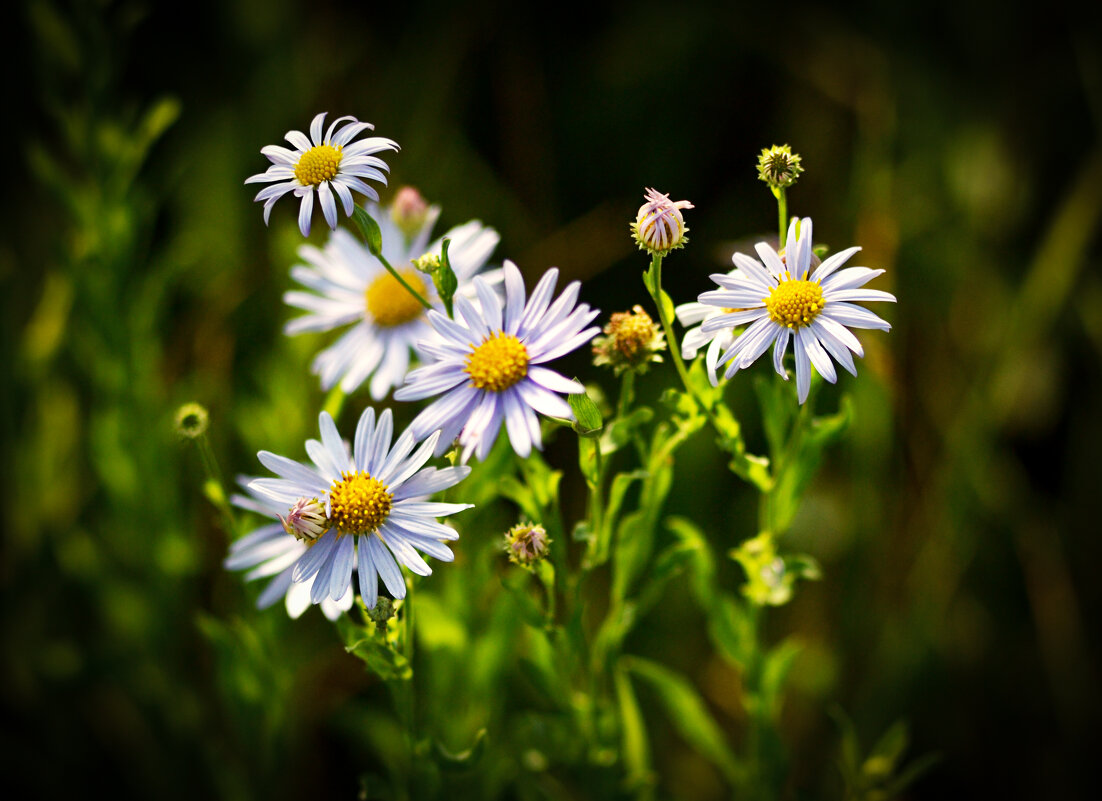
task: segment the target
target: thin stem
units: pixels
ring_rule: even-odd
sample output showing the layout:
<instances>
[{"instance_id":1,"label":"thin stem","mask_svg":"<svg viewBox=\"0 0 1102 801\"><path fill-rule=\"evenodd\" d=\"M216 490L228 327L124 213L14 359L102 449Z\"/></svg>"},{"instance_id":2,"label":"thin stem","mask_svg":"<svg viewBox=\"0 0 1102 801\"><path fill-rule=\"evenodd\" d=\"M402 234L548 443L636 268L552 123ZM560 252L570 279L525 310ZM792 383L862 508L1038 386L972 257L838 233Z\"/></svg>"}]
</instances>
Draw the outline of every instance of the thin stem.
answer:
<instances>
[{"instance_id":1,"label":"thin stem","mask_svg":"<svg viewBox=\"0 0 1102 801\"><path fill-rule=\"evenodd\" d=\"M617 414L618 418L623 419L627 417L634 398L634 373L630 370L626 370L622 376L621 385L621 389L618 401Z\"/></svg>"},{"instance_id":2,"label":"thin stem","mask_svg":"<svg viewBox=\"0 0 1102 801\"><path fill-rule=\"evenodd\" d=\"M215 505L223 519L226 532L230 537L236 537L236 525L232 510L228 502L218 463L205 432L194 438L206 476L207 488L206 494L209 500Z\"/></svg>"},{"instance_id":3,"label":"thin stem","mask_svg":"<svg viewBox=\"0 0 1102 801\"><path fill-rule=\"evenodd\" d=\"M686 368L680 352L679 344L673 332L672 323L667 316L662 299L663 291L661 281L663 256L655 254L652 258L655 280L654 300L658 309L659 318L665 333L666 339L677 370L687 390L696 399L695 393L693 393Z\"/></svg>"},{"instance_id":4,"label":"thin stem","mask_svg":"<svg viewBox=\"0 0 1102 801\"><path fill-rule=\"evenodd\" d=\"M774 190L778 205L778 225L779 231L778 250L785 247L788 219L786 189L782 187Z\"/></svg>"},{"instance_id":5,"label":"thin stem","mask_svg":"<svg viewBox=\"0 0 1102 801\"><path fill-rule=\"evenodd\" d=\"M658 309L659 319L664 331L669 350L673 359L675 366L687 393L705 413L716 432L723 432L712 408L700 398L692 385L680 351L680 345L674 334L672 324L667 315L662 301L663 293L661 282L662 255L653 255L652 260L652 268L654 272L654 289L652 296Z\"/></svg>"},{"instance_id":6,"label":"thin stem","mask_svg":"<svg viewBox=\"0 0 1102 801\"><path fill-rule=\"evenodd\" d=\"M335 421L339 418L346 396L340 384L336 384L330 391L326 397L323 407Z\"/></svg>"},{"instance_id":7,"label":"thin stem","mask_svg":"<svg viewBox=\"0 0 1102 801\"><path fill-rule=\"evenodd\" d=\"M407 282L406 282L398 272L389 262L381 252L375 255L378 259L388 271L399 283L402 287L414 297L426 310L432 309L431 304Z\"/></svg>"}]
</instances>

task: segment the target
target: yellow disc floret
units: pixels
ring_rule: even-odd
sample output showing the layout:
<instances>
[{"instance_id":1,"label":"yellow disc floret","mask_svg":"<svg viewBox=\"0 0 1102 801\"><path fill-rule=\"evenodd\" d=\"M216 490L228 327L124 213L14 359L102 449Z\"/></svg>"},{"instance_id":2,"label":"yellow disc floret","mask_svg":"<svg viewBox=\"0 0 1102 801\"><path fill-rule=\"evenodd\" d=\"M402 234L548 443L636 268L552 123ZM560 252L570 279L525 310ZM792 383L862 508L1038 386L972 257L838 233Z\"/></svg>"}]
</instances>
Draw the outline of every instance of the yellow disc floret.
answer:
<instances>
[{"instance_id":1,"label":"yellow disc floret","mask_svg":"<svg viewBox=\"0 0 1102 801\"><path fill-rule=\"evenodd\" d=\"M768 297L763 299L772 320L780 325L795 329L809 325L824 307L825 303L819 283L805 280L782 280L777 287L773 289Z\"/></svg>"},{"instance_id":2,"label":"yellow disc floret","mask_svg":"<svg viewBox=\"0 0 1102 801\"><path fill-rule=\"evenodd\" d=\"M334 146L326 144L313 147L302 154L294 169L295 178L304 186L318 185L324 181L331 180L336 176L343 155L341 146Z\"/></svg>"},{"instance_id":3,"label":"yellow disc floret","mask_svg":"<svg viewBox=\"0 0 1102 801\"><path fill-rule=\"evenodd\" d=\"M388 272L384 272L369 285L365 292L365 304L368 313L376 325L383 327L394 327L417 319L422 313L424 308L419 301ZM398 271L405 282L423 297L426 291L425 284L416 271L411 268Z\"/></svg>"},{"instance_id":4,"label":"yellow disc floret","mask_svg":"<svg viewBox=\"0 0 1102 801\"><path fill-rule=\"evenodd\" d=\"M477 388L500 392L514 385L526 376L529 361L526 347L513 335L498 331L487 338L478 346L472 345L472 354L468 357L466 372L470 375L472 384Z\"/></svg>"},{"instance_id":5,"label":"yellow disc floret","mask_svg":"<svg viewBox=\"0 0 1102 801\"><path fill-rule=\"evenodd\" d=\"M365 471L342 472L342 480L334 481L329 491L329 497L331 512L329 520L341 534L366 534L374 531L385 522L391 510L392 496L385 485Z\"/></svg>"}]
</instances>

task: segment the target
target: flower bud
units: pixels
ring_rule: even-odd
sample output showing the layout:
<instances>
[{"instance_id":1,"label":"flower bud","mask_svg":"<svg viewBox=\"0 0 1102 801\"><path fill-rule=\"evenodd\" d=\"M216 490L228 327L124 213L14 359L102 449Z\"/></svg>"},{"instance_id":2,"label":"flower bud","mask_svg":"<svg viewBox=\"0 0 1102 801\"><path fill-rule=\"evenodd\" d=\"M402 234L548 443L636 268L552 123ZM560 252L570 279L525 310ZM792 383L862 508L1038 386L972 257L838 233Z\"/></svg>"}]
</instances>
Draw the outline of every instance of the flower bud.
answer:
<instances>
[{"instance_id":1,"label":"flower bud","mask_svg":"<svg viewBox=\"0 0 1102 801\"><path fill-rule=\"evenodd\" d=\"M522 566L529 566L546 557L550 541L543 526L530 523L521 523L512 527L505 535L506 544L505 550L511 561Z\"/></svg>"},{"instance_id":2,"label":"flower bud","mask_svg":"<svg viewBox=\"0 0 1102 801\"><path fill-rule=\"evenodd\" d=\"M427 217L429 208L427 203L418 190L410 186L403 186L396 194L391 206L390 213L394 222L407 238L411 238L419 232Z\"/></svg>"},{"instance_id":3,"label":"flower bud","mask_svg":"<svg viewBox=\"0 0 1102 801\"><path fill-rule=\"evenodd\" d=\"M206 432L209 422L209 415L205 407L197 403L188 403L179 408L175 416L174 424L177 432L183 437L190 439L195 439L202 436Z\"/></svg>"},{"instance_id":4,"label":"flower bud","mask_svg":"<svg viewBox=\"0 0 1102 801\"><path fill-rule=\"evenodd\" d=\"M608 324L603 328L604 336L595 337L593 346L594 364L611 366L617 376L629 369L644 373L651 362L662 362L660 352L666 348L664 334L640 305L634 305L632 312L619 312L612 314Z\"/></svg>"},{"instance_id":5,"label":"flower bud","mask_svg":"<svg viewBox=\"0 0 1102 801\"><path fill-rule=\"evenodd\" d=\"M770 148L762 150L758 162L758 173L759 179L769 184L772 189L777 190L793 185L803 170L800 164L800 156L791 152L790 148L787 144L780 146L775 145Z\"/></svg>"},{"instance_id":6,"label":"flower bud","mask_svg":"<svg viewBox=\"0 0 1102 801\"><path fill-rule=\"evenodd\" d=\"M325 506L317 499L300 498L290 509L286 516L280 515L279 518L285 531L299 540L310 544L323 534L329 526L329 521L326 515Z\"/></svg>"},{"instance_id":7,"label":"flower bud","mask_svg":"<svg viewBox=\"0 0 1102 801\"><path fill-rule=\"evenodd\" d=\"M684 200L674 202L670 200L668 195L663 194L652 188L647 188L645 196L646 202L639 208L636 219L631 225L632 234L640 249L648 251L653 256L660 256L674 249L681 248L688 241L685 235L688 230L680 210L694 207L691 202Z\"/></svg>"},{"instance_id":8,"label":"flower bud","mask_svg":"<svg viewBox=\"0 0 1102 801\"><path fill-rule=\"evenodd\" d=\"M413 267L420 272L431 275L441 268L441 259L439 255L429 252L415 259L411 262Z\"/></svg>"}]
</instances>

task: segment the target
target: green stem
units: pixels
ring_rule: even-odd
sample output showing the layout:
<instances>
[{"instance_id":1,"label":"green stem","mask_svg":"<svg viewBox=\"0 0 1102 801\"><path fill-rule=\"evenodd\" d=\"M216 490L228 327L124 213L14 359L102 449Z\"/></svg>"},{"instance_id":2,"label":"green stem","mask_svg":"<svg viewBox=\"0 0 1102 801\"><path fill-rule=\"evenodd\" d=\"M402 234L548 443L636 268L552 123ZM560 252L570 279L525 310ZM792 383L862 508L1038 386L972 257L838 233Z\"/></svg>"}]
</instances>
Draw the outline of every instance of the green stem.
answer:
<instances>
[{"instance_id":1,"label":"green stem","mask_svg":"<svg viewBox=\"0 0 1102 801\"><path fill-rule=\"evenodd\" d=\"M332 388L326 397L323 407L335 421L339 418L346 396L340 384Z\"/></svg>"},{"instance_id":2,"label":"green stem","mask_svg":"<svg viewBox=\"0 0 1102 801\"><path fill-rule=\"evenodd\" d=\"M618 401L617 414L618 418L625 419L628 415L629 411L634 399L634 374L630 369L623 373L621 384L621 389Z\"/></svg>"},{"instance_id":3,"label":"green stem","mask_svg":"<svg viewBox=\"0 0 1102 801\"><path fill-rule=\"evenodd\" d=\"M381 252L375 255L376 257L405 290L411 294L426 310L432 309L431 304L407 282L389 262Z\"/></svg>"},{"instance_id":4,"label":"green stem","mask_svg":"<svg viewBox=\"0 0 1102 801\"><path fill-rule=\"evenodd\" d=\"M206 495L218 510L223 519L223 524L228 535L232 538L236 538L236 526L232 509L227 499L218 463L205 432L194 438L206 476L207 484Z\"/></svg>"},{"instance_id":5,"label":"green stem","mask_svg":"<svg viewBox=\"0 0 1102 801\"><path fill-rule=\"evenodd\" d=\"M652 260L652 268L654 276L654 289L652 296L658 310L659 317L673 361L686 391L693 400L705 413L714 429L722 435L722 429L713 409L701 399L693 387L680 352L680 345L674 334L671 322L666 314L661 279L662 255L653 255Z\"/></svg>"},{"instance_id":6,"label":"green stem","mask_svg":"<svg viewBox=\"0 0 1102 801\"><path fill-rule=\"evenodd\" d=\"M774 190L778 205L778 224L779 230L778 251L786 246L786 240L788 219L786 189L782 187Z\"/></svg>"},{"instance_id":7,"label":"green stem","mask_svg":"<svg viewBox=\"0 0 1102 801\"><path fill-rule=\"evenodd\" d=\"M655 290L653 295L658 311L660 321L664 331L670 352L682 381L689 393L696 399L689 380L688 373L680 352L680 347L672 328L672 321L668 318L662 298L663 293L661 280L662 276L662 265L663 257L655 254L652 258L652 265L654 272L654 282Z\"/></svg>"}]
</instances>

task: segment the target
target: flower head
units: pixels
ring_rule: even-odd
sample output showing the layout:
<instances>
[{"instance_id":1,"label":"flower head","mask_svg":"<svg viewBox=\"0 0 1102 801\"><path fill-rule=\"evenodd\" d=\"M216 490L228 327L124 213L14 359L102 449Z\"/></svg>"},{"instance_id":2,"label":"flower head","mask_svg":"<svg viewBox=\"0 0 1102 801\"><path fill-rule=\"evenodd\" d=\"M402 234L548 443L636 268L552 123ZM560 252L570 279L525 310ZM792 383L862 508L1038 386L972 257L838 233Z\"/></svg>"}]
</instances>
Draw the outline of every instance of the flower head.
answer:
<instances>
[{"instance_id":1,"label":"flower head","mask_svg":"<svg viewBox=\"0 0 1102 801\"><path fill-rule=\"evenodd\" d=\"M301 247L298 254L308 263L292 268L292 277L309 291L288 291L283 300L308 313L288 322L284 330L289 334L328 330L351 324L352 328L315 358L312 368L320 377L323 390L339 383L346 393L352 392L371 376L370 394L376 401L401 384L409 368L411 352L417 350L421 341L436 338L427 321L424 308L353 235L342 229L333 232L323 250L308 244ZM442 237L429 244L429 237L440 211L439 207L430 207L416 236L407 240L388 213L372 207L368 211L379 224L382 237L382 255L398 270L400 275L436 308L443 308L432 281L419 271L420 265L440 258ZM448 259L461 285L484 267L499 240L498 234L475 220L449 230L444 236L450 240Z\"/></svg>"},{"instance_id":2,"label":"flower head","mask_svg":"<svg viewBox=\"0 0 1102 801\"><path fill-rule=\"evenodd\" d=\"M831 357L853 375L857 373L850 351L862 357L864 348L848 328L870 328L888 331L891 325L855 302L896 301L888 292L862 288L868 281L885 272L864 267L839 268L861 248L855 246L828 257L808 275L813 264L811 219L805 218L798 224L792 220L783 257L762 241L755 246L761 262L737 252L732 259L741 272L737 275L712 274L711 278L722 288L701 294L698 299L704 305L721 308L722 312L705 320L700 329L704 335L746 324L746 330L730 344L719 363L730 363L724 376L729 379L739 370L750 365L772 344L774 369L787 380L783 362L789 341L793 342L799 403L804 403L809 393L811 364L829 383L838 379Z\"/></svg>"},{"instance_id":3,"label":"flower head","mask_svg":"<svg viewBox=\"0 0 1102 801\"><path fill-rule=\"evenodd\" d=\"M546 557L550 541L543 526L531 523L520 523L509 529L505 535L505 550L510 560L519 565L528 566Z\"/></svg>"},{"instance_id":4,"label":"flower head","mask_svg":"<svg viewBox=\"0 0 1102 801\"><path fill-rule=\"evenodd\" d=\"M272 163L266 172L249 177L244 183L275 183L261 190L253 200L264 201L264 221L268 224L271 208L280 197L292 191L300 199L299 226L303 236L309 236L315 191L325 219L331 229L336 229L338 222L336 198L340 199L346 215L351 217L354 207L353 190L377 202L378 194L364 179L374 180L386 185L385 171L389 171L388 164L372 154L387 150L396 151L400 148L393 140L380 137L372 137L355 142L351 141L365 130L373 130L374 126L350 116L341 117L331 123L323 135L325 112L316 115L311 124L309 137L300 131L289 131L285 137L294 149L274 145L266 146L260 150Z\"/></svg>"},{"instance_id":5,"label":"flower head","mask_svg":"<svg viewBox=\"0 0 1102 801\"><path fill-rule=\"evenodd\" d=\"M468 508L470 504L428 502L427 496L459 483L471 470L465 466L442 468L424 467L440 436L434 433L414 451L421 438L408 429L392 444L392 414L388 408L377 418L370 407L359 418L351 454L327 412L319 416L321 440L307 440L306 450L315 467L309 467L263 450L257 455L261 463L281 477L254 480L248 485L251 492L273 502L294 507L302 498L323 500L329 527L295 560L291 579L296 582L312 582L310 602L341 601L350 594L353 569L357 567L361 597L369 608L377 603L379 577L394 598L405 597L405 584L398 564L422 576L432 572L418 550L443 561L453 561L454 555L444 542L459 538L455 530L434 520Z\"/></svg>"},{"instance_id":6,"label":"flower head","mask_svg":"<svg viewBox=\"0 0 1102 801\"><path fill-rule=\"evenodd\" d=\"M473 453L484 460L504 423L514 450L523 457L542 446L537 412L554 417L572 419L570 407L557 393L583 393L583 386L543 366L588 342L600 329L585 327L600 313L584 304L575 306L581 284L573 282L551 303L558 272L554 267L544 275L526 302L524 283L517 266L507 260L504 265L505 305L480 276L472 279L480 309L462 296L456 296L457 317L454 321L435 311L428 312L429 321L441 338L440 342L422 344L422 351L434 361L409 373L405 385L394 393L397 400L418 400L443 394L419 414L410 427L420 433L441 429L440 452L458 436L464 462Z\"/></svg>"},{"instance_id":7,"label":"flower head","mask_svg":"<svg viewBox=\"0 0 1102 801\"><path fill-rule=\"evenodd\" d=\"M248 495L234 494L230 501L236 506L269 518L269 522L233 543L223 565L229 570L253 569L244 577L248 580L274 576L258 598L257 607L264 610L283 597L289 617L298 618L311 604L313 579L297 584L292 579L294 567L300 557L307 553L313 541L289 535L285 521L292 517L296 506L309 503L309 499L299 498L292 504L275 500L250 488L248 478L237 479ZM322 599L321 608L328 619L334 620L351 607L354 594L348 593L337 602L328 598Z\"/></svg>"},{"instance_id":8,"label":"flower head","mask_svg":"<svg viewBox=\"0 0 1102 801\"><path fill-rule=\"evenodd\" d=\"M603 329L604 336L597 337L593 343L594 365L610 365L617 376L629 369L644 373L650 362L662 362L660 352L666 348L664 334L640 305L634 305L632 312L618 312L611 315L609 322Z\"/></svg>"},{"instance_id":9,"label":"flower head","mask_svg":"<svg viewBox=\"0 0 1102 801\"><path fill-rule=\"evenodd\" d=\"M780 146L775 145L761 151L758 162L758 173L759 179L769 184L771 188L776 189L786 188L794 184L803 170L800 156L791 152L790 148L787 144Z\"/></svg>"},{"instance_id":10,"label":"flower head","mask_svg":"<svg viewBox=\"0 0 1102 801\"><path fill-rule=\"evenodd\" d=\"M646 202L639 208L636 219L631 225L632 234L640 249L645 250L654 255L662 255L674 249L682 248L688 240L685 235L688 230L681 213L682 209L694 208L693 204L687 200L671 201L668 195L663 194L652 188L647 188L645 196Z\"/></svg>"}]
</instances>

